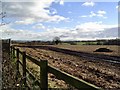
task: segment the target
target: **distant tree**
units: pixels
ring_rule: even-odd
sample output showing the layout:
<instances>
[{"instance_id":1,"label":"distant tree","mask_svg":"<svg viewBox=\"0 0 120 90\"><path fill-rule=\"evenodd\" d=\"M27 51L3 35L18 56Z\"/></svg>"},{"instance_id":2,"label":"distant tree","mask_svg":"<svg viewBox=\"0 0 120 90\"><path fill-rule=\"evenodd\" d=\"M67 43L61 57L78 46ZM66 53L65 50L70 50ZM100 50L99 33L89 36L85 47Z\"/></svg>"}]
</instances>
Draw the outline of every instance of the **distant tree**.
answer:
<instances>
[{"instance_id":1,"label":"distant tree","mask_svg":"<svg viewBox=\"0 0 120 90\"><path fill-rule=\"evenodd\" d=\"M57 45L61 42L60 37L54 37L53 42L53 43Z\"/></svg>"},{"instance_id":2,"label":"distant tree","mask_svg":"<svg viewBox=\"0 0 120 90\"><path fill-rule=\"evenodd\" d=\"M74 41L72 41L71 40L70 45L76 45L78 44Z\"/></svg>"}]
</instances>

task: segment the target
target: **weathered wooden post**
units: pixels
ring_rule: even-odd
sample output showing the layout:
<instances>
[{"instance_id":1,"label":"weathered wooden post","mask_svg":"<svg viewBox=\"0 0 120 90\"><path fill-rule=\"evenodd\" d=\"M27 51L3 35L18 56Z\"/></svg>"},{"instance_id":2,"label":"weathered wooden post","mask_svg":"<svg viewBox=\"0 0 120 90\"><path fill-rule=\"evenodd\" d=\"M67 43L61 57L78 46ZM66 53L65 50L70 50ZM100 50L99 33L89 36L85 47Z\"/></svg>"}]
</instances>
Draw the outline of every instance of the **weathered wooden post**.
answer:
<instances>
[{"instance_id":1,"label":"weathered wooden post","mask_svg":"<svg viewBox=\"0 0 120 90\"><path fill-rule=\"evenodd\" d=\"M22 56L23 68L23 83L25 87L26 85L26 52L23 52L23 56L22 54L23 58Z\"/></svg>"},{"instance_id":2,"label":"weathered wooden post","mask_svg":"<svg viewBox=\"0 0 120 90\"><path fill-rule=\"evenodd\" d=\"M13 60L14 54L13 56L14 49L13 45L12 47L11 45L11 57Z\"/></svg>"},{"instance_id":3,"label":"weathered wooden post","mask_svg":"<svg viewBox=\"0 0 120 90\"><path fill-rule=\"evenodd\" d=\"M10 56L10 51L11 39L8 39L8 47L9 49L8 52Z\"/></svg>"},{"instance_id":4,"label":"weathered wooden post","mask_svg":"<svg viewBox=\"0 0 120 90\"><path fill-rule=\"evenodd\" d=\"M48 88L48 73L47 68L48 70L47 66L48 64L47 60L41 60L40 63L40 84L41 90L47 90Z\"/></svg>"},{"instance_id":5,"label":"weathered wooden post","mask_svg":"<svg viewBox=\"0 0 120 90\"><path fill-rule=\"evenodd\" d=\"M17 53L16 57L17 55L16 67L17 71L16 72L16 82L18 80L19 70L19 49L17 48L16 52L17 50L16 55Z\"/></svg>"},{"instance_id":6,"label":"weathered wooden post","mask_svg":"<svg viewBox=\"0 0 120 90\"><path fill-rule=\"evenodd\" d=\"M12 52L13 48L11 45L10 49L11 48L10 50L11 56L12 59L12 54L13 50Z\"/></svg>"},{"instance_id":7,"label":"weathered wooden post","mask_svg":"<svg viewBox=\"0 0 120 90\"><path fill-rule=\"evenodd\" d=\"M12 46L10 46L10 54L12 54Z\"/></svg>"},{"instance_id":8,"label":"weathered wooden post","mask_svg":"<svg viewBox=\"0 0 120 90\"><path fill-rule=\"evenodd\" d=\"M15 56L15 47L13 47L13 59Z\"/></svg>"}]
</instances>

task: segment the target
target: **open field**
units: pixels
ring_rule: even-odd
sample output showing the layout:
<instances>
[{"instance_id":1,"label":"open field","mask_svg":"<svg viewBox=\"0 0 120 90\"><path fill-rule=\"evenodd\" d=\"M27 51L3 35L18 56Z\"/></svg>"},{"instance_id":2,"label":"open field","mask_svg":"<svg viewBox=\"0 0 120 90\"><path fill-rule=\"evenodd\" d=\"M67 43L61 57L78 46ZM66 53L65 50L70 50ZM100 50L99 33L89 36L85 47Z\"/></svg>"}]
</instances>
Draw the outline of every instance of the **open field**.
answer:
<instances>
[{"instance_id":1,"label":"open field","mask_svg":"<svg viewBox=\"0 0 120 90\"><path fill-rule=\"evenodd\" d=\"M85 52L89 53L102 54L110 55L115 56L120 56L120 46L116 45L72 45L66 44L68 45L40 45L43 46L47 46L60 48L65 49L77 51ZM99 49L100 48L106 48L111 50L114 52L93 52L97 49ZM18 43L18 46L27 46L23 44L24 45L19 45ZM37 46L39 45L35 45L33 46Z\"/></svg>"},{"instance_id":2,"label":"open field","mask_svg":"<svg viewBox=\"0 0 120 90\"><path fill-rule=\"evenodd\" d=\"M72 50L86 52L91 53L104 54L118 56L120 56L120 51L119 53L120 49L120 46L114 45L55 45L53 46L52 44L51 46L60 48ZM113 50L113 52L107 52L109 53L105 52L101 52L103 53L99 52L93 52L97 49L99 48L107 48L111 50Z\"/></svg>"},{"instance_id":3,"label":"open field","mask_svg":"<svg viewBox=\"0 0 120 90\"><path fill-rule=\"evenodd\" d=\"M117 63L115 63L107 62L99 58L89 58L86 54L86 57L81 57L73 55L69 55L69 53L64 53L59 51L59 52L51 50L47 47L48 48L43 48L37 47L33 46L35 47L18 47L22 50L25 50L27 53L28 54L34 57L39 60L40 59L47 59L49 64L55 67L72 75L84 80L93 84L100 87L105 88L120 88L120 65ZM102 47L100 46L92 46L74 46L76 45L70 46L66 46L56 45L58 46L51 46L54 47L66 48L71 50L82 51L87 52L88 49L88 53L94 53L93 51L97 48ZM101 53L103 54L107 54L116 56L120 56L119 55L117 52L117 48L119 47L113 46L109 46L108 48L112 49L113 51L114 52L109 52L112 54L106 53ZM53 76L51 80L53 81L57 80ZM105 46L103 47L107 47L108 46ZM57 82L56 82L57 84L59 83ZM51 47L50 45L49 47Z\"/></svg>"}]
</instances>

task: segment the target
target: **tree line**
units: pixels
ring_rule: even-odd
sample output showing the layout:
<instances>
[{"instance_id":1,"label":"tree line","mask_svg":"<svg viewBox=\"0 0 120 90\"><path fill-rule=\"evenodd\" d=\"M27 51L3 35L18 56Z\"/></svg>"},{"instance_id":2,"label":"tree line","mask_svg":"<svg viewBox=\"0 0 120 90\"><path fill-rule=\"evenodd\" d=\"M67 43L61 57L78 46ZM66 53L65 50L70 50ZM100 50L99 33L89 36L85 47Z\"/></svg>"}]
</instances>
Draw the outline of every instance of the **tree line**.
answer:
<instances>
[{"instance_id":1,"label":"tree line","mask_svg":"<svg viewBox=\"0 0 120 90\"><path fill-rule=\"evenodd\" d=\"M12 42L10 43L15 44L19 44L32 45L56 45L63 44L76 45L120 45L120 39L106 39L102 40L104 39L98 40L94 40L80 41L64 41L60 40L60 38L59 37L55 37L52 41L42 41L38 40L34 41L36 40L32 41L26 41L22 40L20 41L12 40Z\"/></svg>"}]
</instances>

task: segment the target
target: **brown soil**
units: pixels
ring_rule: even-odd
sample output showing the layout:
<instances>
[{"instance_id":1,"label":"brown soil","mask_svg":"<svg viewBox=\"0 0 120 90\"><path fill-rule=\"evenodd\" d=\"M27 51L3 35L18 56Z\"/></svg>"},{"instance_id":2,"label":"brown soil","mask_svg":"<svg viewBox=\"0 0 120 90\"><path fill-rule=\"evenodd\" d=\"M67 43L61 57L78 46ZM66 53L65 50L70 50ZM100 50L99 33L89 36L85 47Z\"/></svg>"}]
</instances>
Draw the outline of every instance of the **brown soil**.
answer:
<instances>
[{"instance_id":1,"label":"brown soil","mask_svg":"<svg viewBox=\"0 0 120 90\"><path fill-rule=\"evenodd\" d=\"M93 53L102 54L116 56L120 56L119 49L120 51L120 46L114 45L49 45L49 46L61 48L66 49L78 51L86 52ZM100 48L106 48L111 50L114 52L93 52L97 49L99 49Z\"/></svg>"},{"instance_id":2,"label":"brown soil","mask_svg":"<svg viewBox=\"0 0 120 90\"><path fill-rule=\"evenodd\" d=\"M95 58L92 59L74 56L66 54L60 53L61 52L56 52L48 50L41 49L35 48L20 48L21 50L25 50L27 53L28 54L36 58L37 59L44 59L48 60L48 63L53 66L72 75L84 80L95 85L99 87L106 88L115 88L120 89L120 66L119 64L115 64L108 62L100 60L95 60Z\"/></svg>"}]
</instances>

